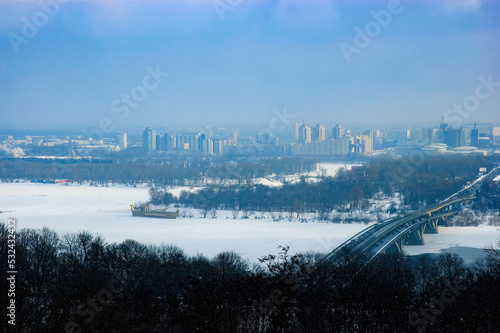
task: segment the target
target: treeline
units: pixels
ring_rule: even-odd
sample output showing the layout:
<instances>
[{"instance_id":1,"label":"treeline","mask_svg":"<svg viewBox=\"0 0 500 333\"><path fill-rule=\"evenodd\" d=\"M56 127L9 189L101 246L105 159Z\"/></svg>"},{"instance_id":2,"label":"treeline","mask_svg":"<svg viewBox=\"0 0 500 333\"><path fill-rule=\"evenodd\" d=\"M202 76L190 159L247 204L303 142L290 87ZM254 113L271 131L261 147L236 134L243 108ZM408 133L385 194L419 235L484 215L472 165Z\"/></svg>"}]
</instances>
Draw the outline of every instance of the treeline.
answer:
<instances>
[{"instance_id":1,"label":"treeline","mask_svg":"<svg viewBox=\"0 0 500 333\"><path fill-rule=\"evenodd\" d=\"M157 203L169 204L174 201L204 210L221 209L248 211L302 212L315 212L326 218L331 210L361 209L366 208L374 195L381 192L389 197L398 192L402 199L402 204L414 209L430 204L443 199L459 190L470 181L477 178L479 167L493 168L493 162L485 157L467 156L431 156L411 159L374 158L364 167L354 169L350 171L342 170L334 177L325 177L321 182L311 183L303 179L299 182L278 187L271 187L260 185L228 186L210 186L194 193L182 192L178 200L164 191L157 190L151 199ZM498 186L487 190L498 192ZM485 197L492 197L491 192Z\"/></svg>"},{"instance_id":2,"label":"treeline","mask_svg":"<svg viewBox=\"0 0 500 333\"><path fill-rule=\"evenodd\" d=\"M423 256L411 259L400 255L382 256L365 266L360 262L350 260L348 252L337 262L319 262L321 256L312 254L289 256L287 247L282 248L279 254L260 258L262 265L251 265L235 253L224 252L211 259L198 255L191 258L176 246L147 246L132 240L111 244L87 232L60 236L47 228L40 230L22 229L16 236L15 328L20 332L121 332L263 332L497 332L500 325L500 251L492 249L490 259L468 267L457 255L444 254L434 259ZM0 223L0 249L3 258L7 258L7 228ZM6 294L11 282L4 278L1 282L2 293ZM7 332L9 326L5 314L0 329ZM1 300L1 306L6 312L9 300L5 295ZM7 271L7 260L2 260L2 270Z\"/></svg>"},{"instance_id":3,"label":"treeline","mask_svg":"<svg viewBox=\"0 0 500 333\"><path fill-rule=\"evenodd\" d=\"M479 210L463 209L456 215L452 217L446 221L446 226L460 226L458 227L467 226L477 226L481 224L486 223L490 226L500 226L500 216L498 211L486 211L486 212ZM495 207L500 207L499 205Z\"/></svg>"},{"instance_id":4,"label":"treeline","mask_svg":"<svg viewBox=\"0 0 500 333\"><path fill-rule=\"evenodd\" d=\"M196 158L192 157L180 158L167 157L160 159L117 159L109 160L91 159L67 159L69 160L26 158L22 159L8 158L0 158L0 179L7 182L17 179L67 179L79 182L85 181L102 184L113 183L133 184L145 182L150 184L175 186L186 185L203 185L207 179L220 183L229 180L235 180L238 184L243 184L256 177L264 177L271 174L289 174L314 171L317 163L312 159L292 158L276 158L254 159L250 161L242 160L230 160L222 158Z\"/></svg>"},{"instance_id":5,"label":"treeline","mask_svg":"<svg viewBox=\"0 0 500 333\"><path fill-rule=\"evenodd\" d=\"M473 209L484 211L488 209L493 209L500 210L500 182L483 182L480 188L477 192L476 200L474 200Z\"/></svg>"}]
</instances>

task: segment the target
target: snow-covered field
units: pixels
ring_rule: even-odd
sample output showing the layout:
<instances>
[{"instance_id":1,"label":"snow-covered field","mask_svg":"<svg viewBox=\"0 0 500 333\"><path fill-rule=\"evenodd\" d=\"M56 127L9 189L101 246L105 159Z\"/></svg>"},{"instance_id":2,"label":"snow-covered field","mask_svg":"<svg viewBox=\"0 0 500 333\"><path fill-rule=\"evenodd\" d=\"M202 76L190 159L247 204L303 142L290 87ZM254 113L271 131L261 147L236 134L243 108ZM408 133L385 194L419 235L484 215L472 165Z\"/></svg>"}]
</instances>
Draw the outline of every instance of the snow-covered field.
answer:
<instances>
[{"instance_id":1,"label":"snow-covered field","mask_svg":"<svg viewBox=\"0 0 500 333\"><path fill-rule=\"evenodd\" d=\"M319 181L322 176L334 177L339 171L343 169L347 170L351 170L353 166L357 166L361 164L351 164L325 163L317 163L316 170L310 172L304 173L299 173L291 175L287 175L283 176L278 179L273 179L273 177L263 178L255 178L255 183L263 185L272 187L277 186L282 186L284 181L291 183L298 182L301 176L307 177L307 182L314 182Z\"/></svg>"},{"instance_id":2,"label":"snow-covered field","mask_svg":"<svg viewBox=\"0 0 500 333\"><path fill-rule=\"evenodd\" d=\"M305 174L305 175L310 176L321 176L324 172L325 176L328 176L332 177L335 176L341 169L350 170L351 170L353 166L359 166L362 164L347 164L343 163L339 164L335 163L318 163L317 166L316 170Z\"/></svg>"},{"instance_id":3,"label":"snow-covered field","mask_svg":"<svg viewBox=\"0 0 500 333\"><path fill-rule=\"evenodd\" d=\"M312 222L305 223L285 220L274 222L268 213L264 219L233 219L230 212L219 212L216 219L207 218L203 219L198 211L187 211L188 215L193 214L192 218L179 218L171 220L132 217L129 205L139 201L148 201L148 187L129 187L122 185L103 187L96 187L81 185L16 183L0 183L0 221L6 222L8 217L18 217L18 228L41 228L46 226L61 234L86 230L103 236L107 242L120 242L126 239L134 239L143 243L160 244L176 244L189 255L201 253L211 258L222 251L233 250L251 261L268 254L277 254L277 245L290 245L290 253L313 251L327 253L350 237L365 228L365 223L343 224ZM442 249L471 248L479 249L494 242L499 234L496 227L458 228L441 228L439 235L425 235L426 246L408 246L404 248L409 254L430 253L439 253ZM174 189L177 195L180 189Z\"/></svg>"}]
</instances>

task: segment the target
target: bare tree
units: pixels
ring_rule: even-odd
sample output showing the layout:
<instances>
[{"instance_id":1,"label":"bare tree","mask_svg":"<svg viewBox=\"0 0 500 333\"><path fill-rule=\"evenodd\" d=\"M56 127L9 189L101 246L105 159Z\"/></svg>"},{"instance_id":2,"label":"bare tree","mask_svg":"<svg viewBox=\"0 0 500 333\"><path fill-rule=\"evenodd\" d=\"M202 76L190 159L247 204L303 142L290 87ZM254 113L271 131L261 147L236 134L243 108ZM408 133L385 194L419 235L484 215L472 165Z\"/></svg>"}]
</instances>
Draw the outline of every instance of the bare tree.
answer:
<instances>
[{"instance_id":1,"label":"bare tree","mask_svg":"<svg viewBox=\"0 0 500 333\"><path fill-rule=\"evenodd\" d=\"M233 219L236 219L239 214L240 210L240 206L238 202L236 202L233 207L232 212Z\"/></svg>"},{"instance_id":2,"label":"bare tree","mask_svg":"<svg viewBox=\"0 0 500 333\"><path fill-rule=\"evenodd\" d=\"M489 245L485 250L489 258L494 262L500 267L500 237L499 237L496 242L496 247L493 245ZM498 229L499 230L500 232L500 229Z\"/></svg>"},{"instance_id":3,"label":"bare tree","mask_svg":"<svg viewBox=\"0 0 500 333\"><path fill-rule=\"evenodd\" d=\"M243 219L248 219L250 215L254 214L253 213L250 209L249 210L247 206L246 208L245 208L241 211L243 211Z\"/></svg>"},{"instance_id":4,"label":"bare tree","mask_svg":"<svg viewBox=\"0 0 500 333\"><path fill-rule=\"evenodd\" d=\"M201 209L201 213L203 218L206 218L208 213L209 213L210 209L211 208L207 205L204 205Z\"/></svg>"},{"instance_id":5,"label":"bare tree","mask_svg":"<svg viewBox=\"0 0 500 333\"><path fill-rule=\"evenodd\" d=\"M319 178L324 179L327 177L327 169L325 168L319 168Z\"/></svg>"}]
</instances>

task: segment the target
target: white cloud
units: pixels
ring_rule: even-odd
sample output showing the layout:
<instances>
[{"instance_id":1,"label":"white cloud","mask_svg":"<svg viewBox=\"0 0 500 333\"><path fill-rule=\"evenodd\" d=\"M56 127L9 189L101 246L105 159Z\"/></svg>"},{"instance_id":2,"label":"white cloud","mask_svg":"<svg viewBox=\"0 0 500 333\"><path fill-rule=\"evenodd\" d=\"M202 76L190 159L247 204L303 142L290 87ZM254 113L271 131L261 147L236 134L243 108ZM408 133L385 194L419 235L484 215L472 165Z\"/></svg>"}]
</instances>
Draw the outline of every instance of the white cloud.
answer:
<instances>
[{"instance_id":1,"label":"white cloud","mask_svg":"<svg viewBox=\"0 0 500 333\"><path fill-rule=\"evenodd\" d=\"M449 10L476 10L480 8L481 4L481 0L445 0L444 3L445 8Z\"/></svg>"}]
</instances>

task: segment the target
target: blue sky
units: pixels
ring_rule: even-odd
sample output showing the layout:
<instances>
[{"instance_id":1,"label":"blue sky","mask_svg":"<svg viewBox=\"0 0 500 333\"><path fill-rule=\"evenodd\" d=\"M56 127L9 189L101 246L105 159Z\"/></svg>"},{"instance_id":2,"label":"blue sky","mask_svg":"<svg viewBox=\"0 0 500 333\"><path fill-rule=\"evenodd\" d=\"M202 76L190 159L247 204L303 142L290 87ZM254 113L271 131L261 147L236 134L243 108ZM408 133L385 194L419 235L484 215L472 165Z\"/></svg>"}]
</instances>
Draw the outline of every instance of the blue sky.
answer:
<instances>
[{"instance_id":1,"label":"blue sky","mask_svg":"<svg viewBox=\"0 0 500 333\"><path fill-rule=\"evenodd\" d=\"M107 126L119 130L145 126L175 128L204 125L258 125L269 123L275 109L285 108L299 120L311 123L359 123L373 126L384 123L405 124L436 124L444 114L454 120L459 114L451 108L474 94L481 77L500 83L500 3L496 1L466 0L441 1L358 1L297 0L283 1L247 0L165 0L147 1L75 0L60 4L55 0L33 1L0 1L0 129L89 129ZM471 111L460 115L462 122L500 122L500 86L494 86L494 90ZM355 44L357 31L370 34L368 45ZM373 12L391 14L384 27L374 19ZM346 58L340 45L356 46L357 52ZM148 69L167 73L155 82ZM129 105L122 98L134 94ZM37 32L29 29L32 24Z\"/></svg>"}]
</instances>

